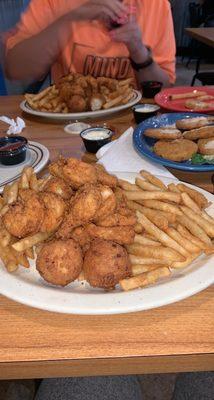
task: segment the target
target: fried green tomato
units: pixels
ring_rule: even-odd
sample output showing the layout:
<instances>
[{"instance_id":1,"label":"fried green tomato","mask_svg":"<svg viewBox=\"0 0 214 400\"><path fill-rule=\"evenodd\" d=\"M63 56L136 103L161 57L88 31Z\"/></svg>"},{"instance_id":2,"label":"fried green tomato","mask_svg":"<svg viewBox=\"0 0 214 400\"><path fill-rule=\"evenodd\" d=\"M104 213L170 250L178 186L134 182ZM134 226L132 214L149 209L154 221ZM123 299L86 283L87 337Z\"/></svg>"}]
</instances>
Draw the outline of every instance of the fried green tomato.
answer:
<instances>
[{"instance_id":1,"label":"fried green tomato","mask_svg":"<svg viewBox=\"0 0 214 400\"><path fill-rule=\"evenodd\" d=\"M54 285L65 286L78 278L82 269L83 263L83 259L81 250L79 245L72 238L67 240L54 240L48 243L44 244L37 257L36 263L36 267L38 271L44 280Z\"/></svg>"},{"instance_id":2,"label":"fried green tomato","mask_svg":"<svg viewBox=\"0 0 214 400\"><path fill-rule=\"evenodd\" d=\"M88 281L91 286L110 290L114 288L119 282L121 279L128 278L131 274L131 267L128 255L126 249L121 246L113 241L109 241L97 239L92 242L88 250L85 255L83 267L85 279Z\"/></svg>"},{"instance_id":3,"label":"fried green tomato","mask_svg":"<svg viewBox=\"0 0 214 400\"><path fill-rule=\"evenodd\" d=\"M178 162L189 160L192 156L194 154L197 152L198 148L197 144L190 140L184 139L177 139L179 140L169 141L170 142L160 140L155 143L154 147L154 151L157 155L166 159Z\"/></svg>"}]
</instances>

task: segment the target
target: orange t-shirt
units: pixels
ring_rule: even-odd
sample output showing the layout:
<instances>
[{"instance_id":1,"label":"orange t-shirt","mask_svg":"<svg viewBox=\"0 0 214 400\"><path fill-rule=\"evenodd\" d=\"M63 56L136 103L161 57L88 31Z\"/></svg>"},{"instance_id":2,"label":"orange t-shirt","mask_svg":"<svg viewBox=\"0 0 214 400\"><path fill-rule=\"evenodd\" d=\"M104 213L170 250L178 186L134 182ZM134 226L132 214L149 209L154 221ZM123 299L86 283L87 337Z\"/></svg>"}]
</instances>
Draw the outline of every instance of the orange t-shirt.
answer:
<instances>
[{"instance_id":1,"label":"orange t-shirt","mask_svg":"<svg viewBox=\"0 0 214 400\"><path fill-rule=\"evenodd\" d=\"M70 72L78 72L85 75L90 74L96 77L101 76L123 79L134 74L130 64L128 48L122 43L117 43L112 41L107 30L100 21L84 21L82 22L74 22L70 24L71 35L69 40L64 47L57 60L52 67L52 77L55 82L60 77ZM175 42L172 18L169 0L135 0L137 7L137 20L141 30L143 43L152 49L154 59L159 65L164 70L168 73L171 83L175 82ZM22 16L20 21L17 26L15 31L10 34L6 44L6 50L10 49L20 42L30 37L39 33L59 18L87 1L85 0L31 0L29 7Z\"/></svg>"}]
</instances>

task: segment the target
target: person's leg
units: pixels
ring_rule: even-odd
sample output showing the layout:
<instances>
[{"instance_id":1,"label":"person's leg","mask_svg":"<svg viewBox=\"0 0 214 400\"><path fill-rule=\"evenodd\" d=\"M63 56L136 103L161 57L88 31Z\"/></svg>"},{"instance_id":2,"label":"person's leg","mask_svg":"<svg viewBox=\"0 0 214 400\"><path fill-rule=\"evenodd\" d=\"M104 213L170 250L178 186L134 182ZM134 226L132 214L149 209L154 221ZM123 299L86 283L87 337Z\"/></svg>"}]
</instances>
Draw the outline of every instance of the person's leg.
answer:
<instances>
[{"instance_id":1,"label":"person's leg","mask_svg":"<svg viewBox=\"0 0 214 400\"><path fill-rule=\"evenodd\" d=\"M74 378L52 379L44 379L41 384L34 400L142 400L141 389L137 377L133 376L116 376L114 377L109 376L105 377L94 377Z\"/></svg>"},{"instance_id":2,"label":"person's leg","mask_svg":"<svg viewBox=\"0 0 214 400\"><path fill-rule=\"evenodd\" d=\"M210 372L201 372L199 373L191 373L179 374L176 382L175 387L174 395L172 400L214 400L214 373Z\"/></svg>"}]
</instances>

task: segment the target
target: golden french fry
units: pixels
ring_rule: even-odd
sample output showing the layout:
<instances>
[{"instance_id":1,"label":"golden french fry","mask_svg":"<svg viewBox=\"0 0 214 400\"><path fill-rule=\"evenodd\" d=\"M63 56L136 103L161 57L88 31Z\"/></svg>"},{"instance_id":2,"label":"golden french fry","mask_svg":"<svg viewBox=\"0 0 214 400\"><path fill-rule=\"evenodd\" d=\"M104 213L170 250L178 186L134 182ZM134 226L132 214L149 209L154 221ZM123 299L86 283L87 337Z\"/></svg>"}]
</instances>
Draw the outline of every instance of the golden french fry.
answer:
<instances>
[{"instance_id":1,"label":"golden french fry","mask_svg":"<svg viewBox=\"0 0 214 400\"><path fill-rule=\"evenodd\" d=\"M202 254L202 251L200 251L196 253L187 258L185 261L181 262L177 261L172 264L171 268L178 269L184 268L188 266L189 265Z\"/></svg>"},{"instance_id":2,"label":"golden french fry","mask_svg":"<svg viewBox=\"0 0 214 400\"><path fill-rule=\"evenodd\" d=\"M44 188L48 181L52 178L50 174L49 176L46 177L38 180L38 189L39 191L43 191Z\"/></svg>"},{"instance_id":3,"label":"golden french fry","mask_svg":"<svg viewBox=\"0 0 214 400\"><path fill-rule=\"evenodd\" d=\"M0 245L4 247L7 247L9 244L11 240L11 236L9 232L3 227L1 227L0 230Z\"/></svg>"},{"instance_id":4,"label":"golden french fry","mask_svg":"<svg viewBox=\"0 0 214 400\"><path fill-rule=\"evenodd\" d=\"M9 261L9 262L5 264L5 266L8 272L10 273L14 272L18 269L18 265L14 262L13 261Z\"/></svg>"},{"instance_id":5,"label":"golden french fry","mask_svg":"<svg viewBox=\"0 0 214 400\"><path fill-rule=\"evenodd\" d=\"M173 249L185 257L188 257L189 254L186 249L185 249L173 239L166 234L166 233L161 230L155 225L144 215L138 211L137 212L137 216L139 221L147 232L155 237L164 245Z\"/></svg>"},{"instance_id":6,"label":"golden french fry","mask_svg":"<svg viewBox=\"0 0 214 400\"><path fill-rule=\"evenodd\" d=\"M157 264L158 265L171 266L172 262L170 261L158 259L145 257L136 256L131 254L129 254L129 258L132 265L138 264L143 265Z\"/></svg>"},{"instance_id":7,"label":"golden french fry","mask_svg":"<svg viewBox=\"0 0 214 400\"><path fill-rule=\"evenodd\" d=\"M206 233L210 238L214 238L214 225L209 223L209 222L200 215L193 211L189 208L185 206L181 206L181 208L184 214L199 225Z\"/></svg>"},{"instance_id":8,"label":"golden french fry","mask_svg":"<svg viewBox=\"0 0 214 400\"><path fill-rule=\"evenodd\" d=\"M189 219L186 215L183 214L182 216L178 216L177 218L178 222L189 230L192 234L205 243L210 246L212 245L212 243L210 239L203 229L195 222L194 221Z\"/></svg>"},{"instance_id":9,"label":"golden french fry","mask_svg":"<svg viewBox=\"0 0 214 400\"><path fill-rule=\"evenodd\" d=\"M169 184L168 185L168 190L175 193L179 193L180 192L176 185L173 183Z\"/></svg>"},{"instance_id":10,"label":"golden french fry","mask_svg":"<svg viewBox=\"0 0 214 400\"><path fill-rule=\"evenodd\" d=\"M162 244L158 242L148 238L142 235L138 234L136 234L134 239L134 243L137 243L142 245L149 246L160 247L161 245Z\"/></svg>"},{"instance_id":11,"label":"golden french fry","mask_svg":"<svg viewBox=\"0 0 214 400\"><path fill-rule=\"evenodd\" d=\"M117 105L121 103L119 102L121 102L123 98L122 95L120 95L114 99L107 102L103 105L103 106L104 109L108 109Z\"/></svg>"},{"instance_id":12,"label":"golden french fry","mask_svg":"<svg viewBox=\"0 0 214 400\"><path fill-rule=\"evenodd\" d=\"M143 228L141 224L137 223L134 225L134 231L138 234L142 233L143 232Z\"/></svg>"},{"instance_id":13,"label":"golden french fry","mask_svg":"<svg viewBox=\"0 0 214 400\"><path fill-rule=\"evenodd\" d=\"M171 227L169 227L166 231L167 234L173 239L186 249L189 253L196 253L201 249L197 245L193 243L188 239L184 236L183 236L175 229Z\"/></svg>"},{"instance_id":14,"label":"golden french fry","mask_svg":"<svg viewBox=\"0 0 214 400\"><path fill-rule=\"evenodd\" d=\"M6 205L0 210L0 216L2 216L7 213L8 209L9 211L9 207L10 206Z\"/></svg>"},{"instance_id":15,"label":"golden french fry","mask_svg":"<svg viewBox=\"0 0 214 400\"><path fill-rule=\"evenodd\" d=\"M126 279L124 279L119 282L121 286L124 291L128 291L134 289L147 286L155 283L161 278L162 278L170 276L171 272L170 271L167 267L162 267L164 268L159 268L155 270L141 274L138 275L134 277Z\"/></svg>"},{"instance_id":16,"label":"golden french fry","mask_svg":"<svg viewBox=\"0 0 214 400\"><path fill-rule=\"evenodd\" d=\"M39 186L37 177L35 173L33 173L30 178L29 183L30 189L37 191L39 190Z\"/></svg>"},{"instance_id":17,"label":"golden french fry","mask_svg":"<svg viewBox=\"0 0 214 400\"><path fill-rule=\"evenodd\" d=\"M163 215L159 215L159 213L158 212L154 210L143 206L133 201L128 201L128 207L133 210L137 211L137 210L144 214L145 215L156 225L161 229L165 230L166 229L168 228L168 221Z\"/></svg>"},{"instance_id":18,"label":"golden french fry","mask_svg":"<svg viewBox=\"0 0 214 400\"><path fill-rule=\"evenodd\" d=\"M34 95L33 99L34 103L36 100L37 102L43 99L52 89L52 87L50 86L46 88L39 93L35 95Z\"/></svg>"},{"instance_id":19,"label":"golden french fry","mask_svg":"<svg viewBox=\"0 0 214 400\"><path fill-rule=\"evenodd\" d=\"M181 235L187 239L198 247L202 250L206 249L207 247L207 245L202 241L190 233L188 229L185 227L179 224L178 223L177 229L180 234Z\"/></svg>"},{"instance_id":20,"label":"golden french fry","mask_svg":"<svg viewBox=\"0 0 214 400\"><path fill-rule=\"evenodd\" d=\"M129 85L133 82L133 78L128 78L124 80L120 80L118 83L118 87L119 85L120 87L125 85Z\"/></svg>"},{"instance_id":21,"label":"golden french fry","mask_svg":"<svg viewBox=\"0 0 214 400\"><path fill-rule=\"evenodd\" d=\"M206 211L201 211L201 214L203 217L204 218L212 224L214 224L214 220L209 214L208 215Z\"/></svg>"},{"instance_id":22,"label":"golden french fry","mask_svg":"<svg viewBox=\"0 0 214 400\"><path fill-rule=\"evenodd\" d=\"M28 256L28 258L33 260L35 258L34 251L33 247L31 248L29 248L25 250L25 254L27 258Z\"/></svg>"},{"instance_id":23,"label":"golden french fry","mask_svg":"<svg viewBox=\"0 0 214 400\"><path fill-rule=\"evenodd\" d=\"M39 243L44 241L50 237L50 233L45 233L40 232L36 234L35 235L26 237L15 243L11 246L17 251L20 252L24 251L29 248L30 248Z\"/></svg>"},{"instance_id":24,"label":"golden french fry","mask_svg":"<svg viewBox=\"0 0 214 400\"><path fill-rule=\"evenodd\" d=\"M84 271L82 270L78 278L76 279L79 281L83 281L85 279L84 275Z\"/></svg>"},{"instance_id":25,"label":"golden french fry","mask_svg":"<svg viewBox=\"0 0 214 400\"><path fill-rule=\"evenodd\" d=\"M123 97L122 102L122 104L127 104L133 97L133 90L129 90L126 95L127 96Z\"/></svg>"},{"instance_id":26,"label":"golden french fry","mask_svg":"<svg viewBox=\"0 0 214 400\"><path fill-rule=\"evenodd\" d=\"M184 192L182 193L181 194L183 204L191 209L198 214L199 213L200 215L201 211L201 210L197 203L187 194L189 193Z\"/></svg>"},{"instance_id":27,"label":"golden french fry","mask_svg":"<svg viewBox=\"0 0 214 400\"><path fill-rule=\"evenodd\" d=\"M5 203L3 198L0 194L0 211L2 209Z\"/></svg>"},{"instance_id":28,"label":"golden french fry","mask_svg":"<svg viewBox=\"0 0 214 400\"><path fill-rule=\"evenodd\" d=\"M118 179L118 183L120 187L124 190L129 191L136 191L141 189L136 185L121 179Z\"/></svg>"},{"instance_id":29,"label":"golden french fry","mask_svg":"<svg viewBox=\"0 0 214 400\"><path fill-rule=\"evenodd\" d=\"M141 202L139 203L149 208L166 212L172 214L178 215L182 215L182 213L178 206L161 201L157 200L143 200L138 202Z\"/></svg>"},{"instance_id":30,"label":"golden french fry","mask_svg":"<svg viewBox=\"0 0 214 400\"><path fill-rule=\"evenodd\" d=\"M0 247L0 258L3 262L6 268L10 270L12 273L12 270L15 270L15 265L18 266L18 263L16 257L11 250L11 247L9 246L3 247L1 244Z\"/></svg>"},{"instance_id":31,"label":"golden french fry","mask_svg":"<svg viewBox=\"0 0 214 400\"><path fill-rule=\"evenodd\" d=\"M140 175L144 177L147 181L160 188L163 190L167 190L167 186L165 186L163 182L159 179L153 175L149 172L144 170L141 170L140 173Z\"/></svg>"},{"instance_id":32,"label":"golden french fry","mask_svg":"<svg viewBox=\"0 0 214 400\"><path fill-rule=\"evenodd\" d=\"M10 188L10 185L6 185L5 187L4 185L3 194L3 198L4 204L8 204L8 196Z\"/></svg>"},{"instance_id":33,"label":"golden french fry","mask_svg":"<svg viewBox=\"0 0 214 400\"><path fill-rule=\"evenodd\" d=\"M32 167L27 167L23 169L22 174L19 181L19 188L22 189L29 189L30 186L29 183L31 176L33 173L34 172Z\"/></svg>"},{"instance_id":34,"label":"golden french fry","mask_svg":"<svg viewBox=\"0 0 214 400\"><path fill-rule=\"evenodd\" d=\"M134 191L128 192L130 191L124 191L125 194L128 200L140 201L141 200L162 200L169 201L177 203L180 203L181 199L181 195L178 193L169 192L165 191Z\"/></svg>"},{"instance_id":35,"label":"golden french fry","mask_svg":"<svg viewBox=\"0 0 214 400\"><path fill-rule=\"evenodd\" d=\"M19 188L18 181L16 181L12 183L9 187L9 189L7 195L7 204L12 204L16 202L18 197L18 190Z\"/></svg>"},{"instance_id":36,"label":"golden french fry","mask_svg":"<svg viewBox=\"0 0 214 400\"><path fill-rule=\"evenodd\" d=\"M196 202L201 209L207 208L209 204L208 205L208 201L205 196L201 193L183 184L179 183L177 186L180 191L180 192L184 192L188 193L191 198Z\"/></svg>"},{"instance_id":37,"label":"golden french fry","mask_svg":"<svg viewBox=\"0 0 214 400\"><path fill-rule=\"evenodd\" d=\"M147 258L153 258L163 260L167 260L169 263L175 261L184 261L185 257L173 249L168 247L161 246L157 247L151 246L142 246L141 244L135 243L130 245L126 246L128 253L134 255Z\"/></svg>"},{"instance_id":38,"label":"golden french fry","mask_svg":"<svg viewBox=\"0 0 214 400\"><path fill-rule=\"evenodd\" d=\"M136 264L131 266L132 271L132 275L134 276L147 272L163 267L163 264L157 265L159 264L142 265L140 264Z\"/></svg>"},{"instance_id":39,"label":"golden french fry","mask_svg":"<svg viewBox=\"0 0 214 400\"><path fill-rule=\"evenodd\" d=\"M18 265L23 266L25 268L29 268L30 266L29 262L26 256L23 252L18 252L12 248L11 247L11 252L13 253L16 258Z\"/></svg>"},{"instance_id":40,"label":"golden french fry","mask_svg":"<svg viewBox=\"0 0 214 400\"><path fill-rule=\"evenodd\" d=\"M164 190L156 186L151 183L146 181L139 178L136 178L135 182L137 186L139 186L142 190L149 191L157 191Z\"/></svg>"}]
</instances>

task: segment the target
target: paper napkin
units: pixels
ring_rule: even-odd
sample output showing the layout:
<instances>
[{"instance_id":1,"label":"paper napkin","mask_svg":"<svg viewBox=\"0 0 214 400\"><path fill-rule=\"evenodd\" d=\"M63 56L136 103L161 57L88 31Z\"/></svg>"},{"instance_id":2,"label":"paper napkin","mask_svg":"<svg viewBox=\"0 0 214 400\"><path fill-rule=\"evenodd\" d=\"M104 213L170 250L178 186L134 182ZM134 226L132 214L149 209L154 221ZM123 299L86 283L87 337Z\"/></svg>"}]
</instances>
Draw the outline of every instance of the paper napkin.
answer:
<instances>
[{"instance_id":1,"label":"paper napkin","mask_svg":"<svg viewBox=\"0 0 214 400\"><path fill-rule=\"evenodd\" d=\"M25 127L26 127L24 120L19 117L16 118L16 120L9 118L5 116L0 116L0 121L4 122L9 125L7 132L8 135L13 134L20 134Z\"/></svg>"}]
</instances>

